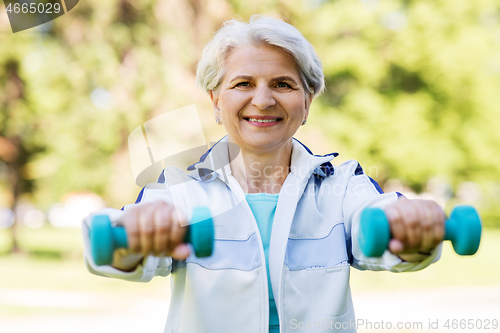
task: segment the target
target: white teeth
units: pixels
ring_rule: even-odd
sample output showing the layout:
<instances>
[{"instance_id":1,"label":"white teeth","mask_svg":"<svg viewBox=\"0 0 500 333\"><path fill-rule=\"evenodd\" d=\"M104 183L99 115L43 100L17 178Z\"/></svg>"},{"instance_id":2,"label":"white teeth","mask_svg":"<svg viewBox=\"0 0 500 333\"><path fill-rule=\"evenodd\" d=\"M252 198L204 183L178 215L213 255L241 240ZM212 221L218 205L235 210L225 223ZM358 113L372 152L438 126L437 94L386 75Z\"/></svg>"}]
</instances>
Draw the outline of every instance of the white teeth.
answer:
<instances>
[{"instance_id":1,"label":"white teeth","mask_svg":"<svg viewBox=\"0 0 500 333\"><path fill-rule=\"evenodd\" d=\"M259 119L249 118L249 121L256 122L264 123L273 122L277 121L279 119Z\"/></svg>"}]
</instances>

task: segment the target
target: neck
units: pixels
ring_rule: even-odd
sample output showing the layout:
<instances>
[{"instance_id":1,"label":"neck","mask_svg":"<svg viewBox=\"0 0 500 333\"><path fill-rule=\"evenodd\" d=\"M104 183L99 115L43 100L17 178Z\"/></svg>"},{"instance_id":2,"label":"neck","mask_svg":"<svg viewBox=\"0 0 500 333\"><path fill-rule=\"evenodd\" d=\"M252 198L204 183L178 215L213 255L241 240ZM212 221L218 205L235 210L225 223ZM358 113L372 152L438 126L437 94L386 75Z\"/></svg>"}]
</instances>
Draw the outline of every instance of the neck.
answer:
<instances>
[{"instance_id":1,"label":"neck","mask_svg":"<svg viewBox=\"0 0 500 333\"><path fill-rule=\"evenodd\" d=\"M250 151L242 149L237 157L230 156L230 166L233 177L238 181L244 192L249 193L269 193L278 194L289 172L289 167L291 162L292 140L291 138L287 143L271 151L264 151L254 150Z\"/></svg>"}]
</instances>

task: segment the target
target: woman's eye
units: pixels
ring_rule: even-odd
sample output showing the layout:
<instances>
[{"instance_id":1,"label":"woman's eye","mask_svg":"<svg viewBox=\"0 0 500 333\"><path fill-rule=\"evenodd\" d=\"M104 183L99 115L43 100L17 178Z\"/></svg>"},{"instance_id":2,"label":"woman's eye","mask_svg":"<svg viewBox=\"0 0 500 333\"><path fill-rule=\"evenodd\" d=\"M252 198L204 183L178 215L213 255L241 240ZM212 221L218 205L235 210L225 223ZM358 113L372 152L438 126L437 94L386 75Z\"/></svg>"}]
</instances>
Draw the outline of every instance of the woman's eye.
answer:
<instances>
[{"instance_id":1,"label":"woman's eye","mask_svg":"<svg viewBox=\"0 0 500 333\"><path fill-rule=\"evenodd\" d=\"M235 85L238 87L247 87L249 86L249 82L241 82Z\"/></svg>"},{"instance_id":2,"label":"woman's eye","mask_svg":"<svg viewBox=\"0 0 500 333\"><path fill-rule=\"evenodd\" d=\"M277 83L278 88L290 88L290 85L285 82L281 82Z\"/></svg>"}]
</instances>

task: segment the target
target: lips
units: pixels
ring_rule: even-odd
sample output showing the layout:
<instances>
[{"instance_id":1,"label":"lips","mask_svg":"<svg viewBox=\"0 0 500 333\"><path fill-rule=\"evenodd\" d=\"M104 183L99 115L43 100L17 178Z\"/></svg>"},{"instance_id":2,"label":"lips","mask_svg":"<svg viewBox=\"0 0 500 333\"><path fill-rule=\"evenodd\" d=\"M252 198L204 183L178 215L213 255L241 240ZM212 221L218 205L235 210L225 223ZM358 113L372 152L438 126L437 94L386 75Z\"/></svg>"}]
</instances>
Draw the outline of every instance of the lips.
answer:
<instances>
[{"instance_id":1,"label":"lips","mask_svg":"<svg viewBox=\"0 0 500 333\"><path fill-rule=\"evenodd\" d=\"M276 122L280 120L276 118L268 119L260 119L248 118L247 120L251 122L268 123L272 122Z\"/></svg>"},{"instance_id":2,"label":"lips","mask_svg":"<svg viewBox=\"0 0 500 333\"><path fill-rule=\"evenodd\" d=\"M254 123L275 123L283 119L281 117L271 116L249 116L247 117L243 117L244 120Z\"/></svg>"},{"instance_id":3,"label":"lips","mask_svg":"<svg viewBox=\"0 0 500 333\"><path fill-rule=\"evenodd\" d=\"M273 116L255 116L251 115L253 116L243 117L243 118L248 124L256 128L265 128L275 126L281 122L284 119L279 117Z\"/></svg>"}]
</instances>

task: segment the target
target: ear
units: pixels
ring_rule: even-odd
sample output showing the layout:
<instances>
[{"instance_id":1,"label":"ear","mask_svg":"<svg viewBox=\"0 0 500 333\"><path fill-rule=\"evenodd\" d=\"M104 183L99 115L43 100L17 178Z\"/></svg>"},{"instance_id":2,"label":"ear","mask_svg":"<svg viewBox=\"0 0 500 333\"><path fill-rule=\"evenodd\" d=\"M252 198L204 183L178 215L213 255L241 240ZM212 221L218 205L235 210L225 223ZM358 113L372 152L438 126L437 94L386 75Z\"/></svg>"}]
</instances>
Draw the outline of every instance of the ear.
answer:
<instances>
[{"instance_id":1,"label":"ear","mask_svg":"<svg viewBox=\"0 0 500 333\"><path fill-rule=\"evenodd\" d=\"M307 119L309 113L309 109L311 104L314 97L314 94L307 92L305 98L305 118L303 119Z\"/></svg>"},{"instance_id":2,"label":"ear","mask_svg":"<svg viewBox=\"0 0 500 333\"><path fill-rule=\"evenodd\" d=\"M218 103L219 99L219 95L218 92L215 92L212 90L209 91L210 98L211 98L214 111L214 115L216 119L219 118L220 118L220 109Z\"/></svg>"}]
</instances>

